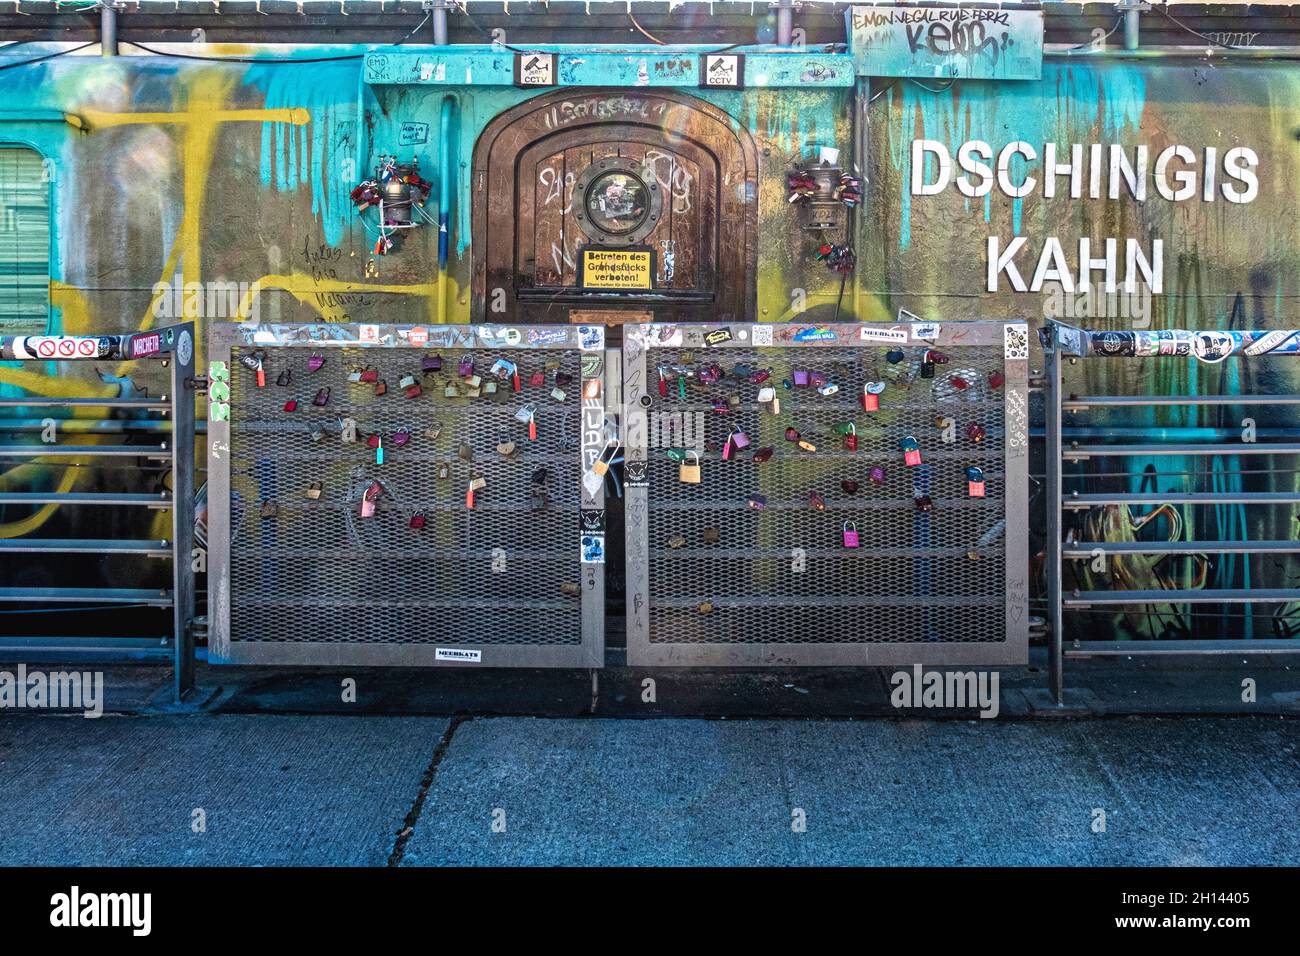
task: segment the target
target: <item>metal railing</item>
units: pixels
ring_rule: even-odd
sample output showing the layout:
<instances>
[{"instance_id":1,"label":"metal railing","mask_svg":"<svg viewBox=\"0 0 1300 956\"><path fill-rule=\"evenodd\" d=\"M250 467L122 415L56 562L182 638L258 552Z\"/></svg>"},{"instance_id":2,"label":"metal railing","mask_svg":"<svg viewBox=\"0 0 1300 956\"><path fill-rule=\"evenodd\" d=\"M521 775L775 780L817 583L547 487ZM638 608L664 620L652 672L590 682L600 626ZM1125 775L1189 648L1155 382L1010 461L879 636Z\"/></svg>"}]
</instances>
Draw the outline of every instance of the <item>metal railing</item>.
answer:
<instances>
[{"instance_id":1,"label":"metal railing","mask_svg":"<svg viewBox=\"0 0 1300 956\"><path fill-rule=\"evenodd\" d=\"M1215 604L1223 609L1212 623L1218 631L1240 627L1242 637L1256 625L1254 606L1272 605L1278 614L1300 599L1300 588L1254 585L1262 577L1270 586L1290 577L1260 564L1261 558L1288 559L1300 551L1294 532L1300 493L1272 486L1279 475L1296 473L1300 460L1300 443L1270 438L1289 429L1257 428L1253 417L1229 429L1222 420L1209 427L1144 425L1148 438L1140 443L1108 440L1133 430L1094 425L1067 441L1065 418L1146 409L1151 417L1183 410L1186 417L1197 417L1200 409L1262 409L1300 405L1300 395L1252 391L1150 395L1065 394L1063 364L1129 360L1147 369L1159 363L1215 364L1257 363L1270 356L1282 362L1300 356L1300 332L1290 330L1242 331L1092 331L1052 321L1040 333L1044 348L1047 509L1046 582L1050 636L1049 687L1057 704L1064 702L1064 661L1070 657L1183 653L1300 654L1300 640L1191 637L1194 608ZM1155 639L1066 640L1066 612L1123 613L1135 607L1148 633L1158 627L1161 632ZM1215 520L1215 532L1273 527L1274 537L1221 534L1201 539L1184 527L1203 509L1234 509L1229 521ZM1153 540L1144 529L1158 519L1166 523L1164 540ZM1155 484L1164 476L1177 477L1180 487L1161 492ZM1212 575L1236 582L1230 587L1207 587ZM1219 389L1240 388L1239 377L1221 379ZM1267 509L1288 508L1288 516L1267 518ZM1163 470L1154 462L1185 459Z\"/></svg>"},{"instance_id":2,"label":"metal railing","mask_svg":"<svg viewBox=\"0 0 1300 956\"><path fill-rule=\"evenodd\" d=\"M209 330L209 543L211 662L224 663L527 667L601 667L604 650L604 478L588 478L605 445L604 329L581 326L521 327L214 323Z\"/></svg>"},{"instance_id":3,"label":"metal railing","mask_svg":"<svg viewBox=\"0 0 1300 956\"><path fill-rule=\"evenodd\" d=\"M160 363L169 375L169 389L159 397L57 397L25 395L0 399L0 409L18 410L22 417L0 417L0 431L10 436L0 444L0 462L37 464L55 469L100 468L115 462L130 469L137 460L162 466L170 478L170 489L155 493L132 491L73 491L71 481L58 485L64 490L0 491L0 504L24 508L66 507L133 508L171 511L171 537L151 539L37 537L28 534L0 539L0 556L32 555L113 558L137 556L171 560L171 588L87 586L84 579L56 587L0 586L0 602L12 605L58 605L88 608L170 608L171 616L170 649L154 638L4 635L0 640L0 656L29 660L35 655L62 660L146 660L160 651L174 661L174 692L178 703L194 685L195 574L193 565L195 416L194 411L194 330L191 322L134 333L94 336L21 336L0 338L0 361L34 363L115 361ZM95 409L157 417L134 422L30 416L35 411L75 412Z\"/></svg>"},{"instance_id":4,"label":"metal railing","mask_svg":"<svg viewBox=\"0 0 1300 956\"><path fill-rule=\"evenodd\" d=\"M626 326L623 356L629 665L720 665L1024 664L1027 653L1027 328L1023 323L977 322L870 324L654 325Z\"/></svg>"}]
</instances>

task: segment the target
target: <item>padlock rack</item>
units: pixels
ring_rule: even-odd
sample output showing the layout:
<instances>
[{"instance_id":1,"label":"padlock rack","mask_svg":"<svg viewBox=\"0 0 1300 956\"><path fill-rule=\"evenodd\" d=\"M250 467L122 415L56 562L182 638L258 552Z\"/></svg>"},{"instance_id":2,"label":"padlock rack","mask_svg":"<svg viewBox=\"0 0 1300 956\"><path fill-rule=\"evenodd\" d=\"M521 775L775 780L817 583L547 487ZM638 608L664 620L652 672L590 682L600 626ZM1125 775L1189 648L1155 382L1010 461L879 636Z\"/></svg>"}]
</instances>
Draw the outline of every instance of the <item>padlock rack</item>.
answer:
<instances>
[{"instance_id":1,"label":"padlock rack","mask_svg":"<svg viewBox=\"0 0 1300 956\"><path fill-rule=\"evenodd\" d=\"M583 543L604 535L604 481L593 494L581 481L605 443L604 329L581 326L402 325L213 323L209 328L210 390L210 661L244 664L490 667L601 667L604 653L604 567ZM496 394L471 397L458 384L458 360L471 355L485 384L498 358L521 368L521 391L500 380ZM549 359L573 377L562 402L551 397L552 382L532 387L528 372L543 369ZM350 382L351 371L369 366L388 387L381 397L371 384ZM360 515L361 498L376 481L382 488L374 515ZM538 440L532 440L517 414L531 404L537 408ZM239 359L264 353L265 387ZM419 379L421 394L408 397L399 380L408 373ZM465 494L473 477L487 481L470 509ZM440 372L422 372L422 358L437 353L444 360ZM366 444L370 433L383 436L384 462ZM356 441L345 442L337 422L355 421ZM390 438L400 428L414 436L400 448ZM517 444L514 456L497 452L507 435ZM543 472L543 507L530 496ZM315 480L323 484L322 495L309 500L305 492ZM324 407L312 399L326 385L332 390ZM264 501L276 502L274 516L259 514ZM296 412L282 411L287 398L299 402ZM472 461L458 455L461 445L470 446ZM444 393L453 384L463 393L454 398ZM290 384L276 384L285 370ZM312 356L325 360L312 371Z\"/></svg>"},{"instance_id":2,"label":"padlock rack","mask_svg":"<svg viewBox=\"0 0 1300 956\"><path fill-rule=\"evenodd\" d=\"M164 463L170 475L170 492L0 491L0 504L19 507L116 508L171 511L171 536L160 540L22 537L0 538L0 554L9 565L25 554L101 555L106 561L131 555L171 560L171 588L129 588L86 586L84 581L51 587L0 587L0 603L108 609L134 607L171 608L171 633L160 637L0 636L0 658L11 660L103 661L164 659L174 662L174 692L178 702L194 685L195 578L191 555L194 545L194 462L195 444L193 323L182 323L140 332L103 336L20 336L0 338L0 361L43 365L55 376L56 363L160 362L168 370L169 388L159 397L60 397L29 395L0 397L0 409L15 410L0 420L0 430L21 437L0 442L0 461L23 462L55 469L101 469L144 462ZM43 423L53 410L67 415L56 419L58 441L42 443ZM130 419L87 419L80 414L110 409L130 414Z\"/></svg>"},{"instance_id":3,"label":"padlock rack","mask_svg":"<svg viewBox=\"0 0 1300 956\"><path fill-rule=\"evenodd\" d=\"M1300 443L1277 439L1279 430L1259 429L1256 441L1243 441L1242 417L1264 407L1300 405L1300 395L1216 391L1239 387L1249 365L1294 361L1300 356L1300 331L1097 331L1050 320L1043 330L1047 480L1047 609L1050 632L1049 690L1056 704L1064 703L1064 661L1069 658L1182 654L1300 654L1300 641L1293 639L1065 640L1065 612L1115 614L1125 609L1183 619L1208 604L1241 618L1242 633L1263 623L1253 608L1300 602L1300 588L1224 587L1084 590L1064 583L1077 580L1083 563L1100 560L1108 565L1132 556L1205 557L1210 564L1237 558L1251 581L1251 557L1282 559L1300 552L1294 529L1300 492L1250 490L1300 466ZM1237 529L1266 524L1267 508L1288 508L1287 538L1217 537L1211 540L1089 541L1065 530L1065 512L1080 518L1094 508L1156 508L1178 505L1184 514L1228 505L1237 510ZM1063 365L1082 365L1086 380L1089 365L1099 361L1184 366L1189 385L1217 389L1206 394L1066 394ZM1085 442L1064 439L1065 428L1084 424L1075 417L1147 409L1140 428L1092 424ZM1159 461L1158 478L1173 474L1185 479L1185 488L1173 491L1096 491L1096 482L1141 487L1143 466ZM1199 427L1195 414L1199 408L1233 410L1237 416L1214 427ZM1185 408L1188 427L1161 427L1173 413ZM1113 440L1135 434L1168 437L1165 442ZM1214 381L1197 373L1215 367L1226 371ZM1129 380L1147 381L1145 373Z\"/></svg>"},{"instance_id":4,"label":"padlock rack","mask_svg":"<svg viewBox=\"0 0 1300 956\"><path fill-rule=\"evenodd\" d=\"M623 352L629 665L769 666L1024 663L1028 645L1027 556L1027 325L975 321L911 324L626 325ZM912 364L927 350L941 350L951 359L930 378L886 386L879 413L861 411L859 396L863 384L888 374L887 353L898 348ZM719 383L658 388L658 369L717 362L730 377ZM776 417L757 403L757 384L735 377L736 364L774 369L770 380L783 406ZM670 452L683 445L703 449L701 484L682 484ZM824 396L813 387L784 387L794 370L823 371L840 390ZM733 458L722 461L719 445L732 426L744 431L752 444ZM923 464L907 468L898 441L914 430L923 451ZM981 465L988 483L985 498L968 497L965 467ZM819 435L810 453L783 439L785 427ZM858 451L848 451L834 428L848 420L857 423ZM943 442L934 422L940 413L959 421L956 441ZM841 544L843 520L856 521L861 547L849 550ZM732 392L740 403L732 412L714 411L713 400ZM961 429L977 421L988 430L982 442L964 438ZM866 477L872 465L886 466L885 484L874 488ZM761 512L746 507L753 492L768 499ZM772 446L772 459L755 463L752 452ZM930 513L915 507L922 494L934 501ZM841 492L845 478L859 482L857 493ZM811 492L823 495L824 510L811 505ZM685 441L687 423L705 430ZM664 431L680 428L681 442Z\"/></svg>"}]
</instances>

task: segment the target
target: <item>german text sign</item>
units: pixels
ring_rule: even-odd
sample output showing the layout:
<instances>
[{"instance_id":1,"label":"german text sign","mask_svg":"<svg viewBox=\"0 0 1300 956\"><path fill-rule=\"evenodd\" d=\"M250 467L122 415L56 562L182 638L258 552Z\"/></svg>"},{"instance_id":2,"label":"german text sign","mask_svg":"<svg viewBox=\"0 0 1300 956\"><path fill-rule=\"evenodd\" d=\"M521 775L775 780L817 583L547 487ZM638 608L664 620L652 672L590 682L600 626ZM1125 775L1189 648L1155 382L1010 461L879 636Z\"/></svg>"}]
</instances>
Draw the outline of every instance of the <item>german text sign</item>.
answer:
<instances>
[{"instance_id":1,"label":"german text sign","mask_svg":"<svg viewBox=\"0 0 1300 956\"><path fill-rule=\"evenodd\" d=\"M852 50L859 75L943 79L1039 80L1041 76L1044 25L1042 9L1031 4L986 5L884 4L851 7L847 13Z\"/></svg>"},{"instance_id":2,"label":"german text sign","mask_svg":"<svg viewBox=\"0 0 1300 956\"><path fill-rule=\"evenodd\" d=\"M588 249L583 250L581 264L581 285L585 288L608 289L652 289L653 263L653 252L648 249Z\"/></svg>"}]
</instances>

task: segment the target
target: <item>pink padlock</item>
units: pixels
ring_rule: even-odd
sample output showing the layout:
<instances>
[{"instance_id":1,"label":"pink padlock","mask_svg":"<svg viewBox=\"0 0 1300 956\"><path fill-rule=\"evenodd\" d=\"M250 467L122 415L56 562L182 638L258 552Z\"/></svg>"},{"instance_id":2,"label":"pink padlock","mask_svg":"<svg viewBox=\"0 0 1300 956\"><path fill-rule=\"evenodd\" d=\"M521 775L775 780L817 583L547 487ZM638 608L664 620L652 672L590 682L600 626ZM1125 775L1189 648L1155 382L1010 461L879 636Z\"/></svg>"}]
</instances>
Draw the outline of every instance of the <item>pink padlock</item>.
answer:
<instances>
[{"instance_id":1,"label":"pink padlock","mask_svg":"<svg viewBox=\"0 0 1300 956\"><path fill-rule=\"evenodd\" d=\"M910 467L919 466L922 462L919 444L913 436L908 436L900 441L900 447L904 454L905 464Z\"/></svg>"},{"instance_id":2,"label":"pink padlock","mask_svg":"<svg viewBox=\"0 0 1300 956\"><path fill-rule=\"evenodd\" d=\"M859 547L859 535L854 522L846 521L843 526L843 547L848 548L855 549Z\"/></svg>"}]
</instances>

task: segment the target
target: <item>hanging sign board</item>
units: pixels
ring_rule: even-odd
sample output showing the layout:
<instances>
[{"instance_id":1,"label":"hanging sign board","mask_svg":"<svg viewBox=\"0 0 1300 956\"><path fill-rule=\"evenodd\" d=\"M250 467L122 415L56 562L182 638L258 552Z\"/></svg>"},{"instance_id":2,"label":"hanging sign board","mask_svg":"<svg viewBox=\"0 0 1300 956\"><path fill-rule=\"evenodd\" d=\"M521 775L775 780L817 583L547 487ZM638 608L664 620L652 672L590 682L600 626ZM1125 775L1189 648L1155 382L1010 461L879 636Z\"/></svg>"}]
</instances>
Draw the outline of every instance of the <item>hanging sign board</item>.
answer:
<instances>
[{"instance_id":1,"label":"hanging sign board","mask_svg":"<svg viewBox=\"0 0 1300 956\"><path fill-rule=\"evenodd\" d=\"M614 249L585 247L582 251L581 262L580 285L586 289L647 290L652 288L652 279L654 272L654 251L645 247Z\"/></svg>"},{"instance_id":2,"label":"hanging sign board","mask_svg":"<svg viewBox=\"0 0 1300 956\"><path fill-rule=\"evenodd\" d=\"M868 6L851 6L846 12L851 48L859 76L908 77L937 80L966 79L1037 80L1041 78L1044 29L1043 11L1038 4L1021 3L1003 4L884 3Z\"/></svg>"}]
</instances>

